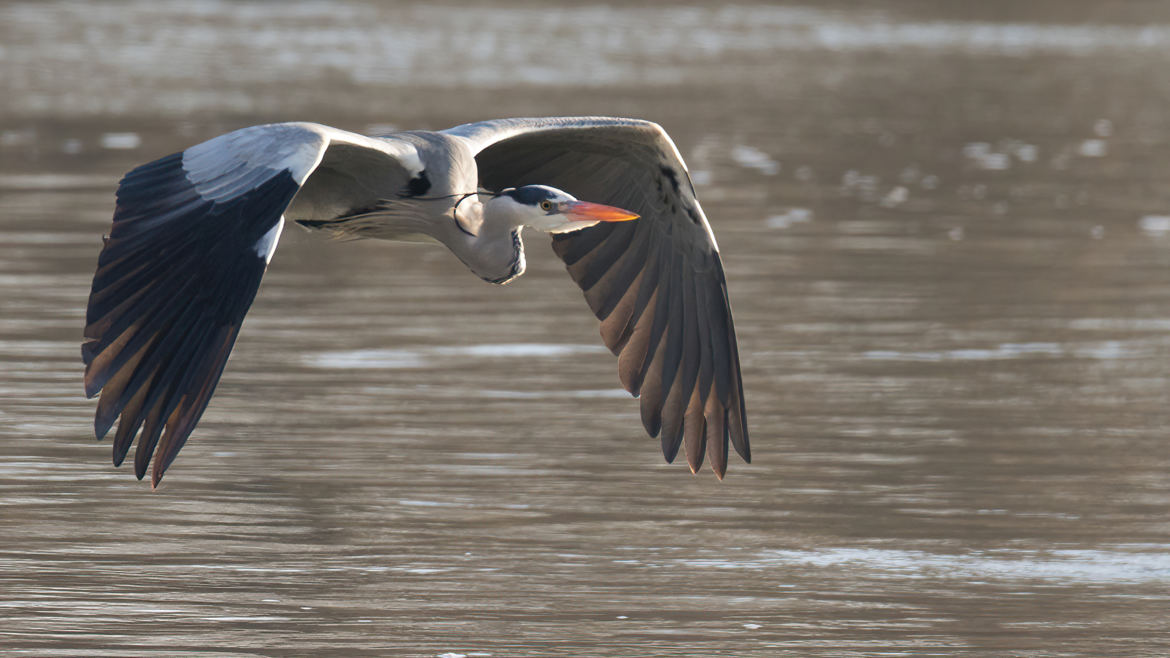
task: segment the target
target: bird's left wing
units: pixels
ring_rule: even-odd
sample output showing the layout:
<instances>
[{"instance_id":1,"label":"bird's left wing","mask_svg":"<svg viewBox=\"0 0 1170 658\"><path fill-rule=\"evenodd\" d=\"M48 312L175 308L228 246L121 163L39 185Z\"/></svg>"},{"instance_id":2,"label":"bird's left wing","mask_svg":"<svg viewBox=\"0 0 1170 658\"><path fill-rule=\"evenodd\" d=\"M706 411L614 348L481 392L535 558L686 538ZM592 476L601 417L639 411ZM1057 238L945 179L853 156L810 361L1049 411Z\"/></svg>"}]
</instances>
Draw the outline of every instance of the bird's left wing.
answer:
<instances>
[{"instance_id":1,"label":"bird's left wing","mask_svg":"<svg viewBox=\"0 0 1170 658\"><path fill-rule=\"evenodd\" d=\"M367 205L372 198L405 188L423 169L416 148L407 143L365 137L317 124L290 123L256 126L235 131L134 169L119 184L112 227L100 254L89 300L82 350L87 397L101 393L95 419L95 433L100 440L121 415L113 447L114 464L120 464L141 427L142 431L135 455L136 476L142 478L157 444L151 481L156 485L194 428L209 401L277 243L289 205L310 215L327 216Z\"/></svg>"},{"instance_id":2,"label":"bird's left wing","mask_svg":"<svg viewBox=\"0 0 1170 658\"><path fill-rule=\"evenodd\" d=\"M713 233L695 195L685 164L668 134L657 123L600 116L497 120L462 125L444 132L466 139L476 155L481 185L493 189L531 184L552 185L584 200L618 206L642 215L637 221L601 224L577 232L555 235L553 246L601 322L602 339L619 358L619 377L628 391L641 397L642 420L649 435L661 437L663 453L671 461L682 444L692 470L698 470L705 452L719 478L725 473L729 441L746 461L751 461L738 351L722 265Z\"/></svg>"}]
</instances>

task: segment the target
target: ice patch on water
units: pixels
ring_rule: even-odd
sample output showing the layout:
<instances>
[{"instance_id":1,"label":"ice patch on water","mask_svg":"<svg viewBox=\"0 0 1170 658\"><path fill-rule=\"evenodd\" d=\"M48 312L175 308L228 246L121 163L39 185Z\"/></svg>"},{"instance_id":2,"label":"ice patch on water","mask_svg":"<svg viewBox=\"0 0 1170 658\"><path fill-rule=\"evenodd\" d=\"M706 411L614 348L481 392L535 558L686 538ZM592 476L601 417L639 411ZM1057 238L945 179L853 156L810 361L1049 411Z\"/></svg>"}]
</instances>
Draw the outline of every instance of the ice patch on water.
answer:
<instances>
[{"instance_id":1,"label":"ice patch on water","mask_svg":"<svg viewBox=\"0 0 1170 658\"><path fill-rule=\"evenodd\" d=\"M1073 319L1067 322L1067 328L1084 331L1115 330L1130 331L1148 331L1159 332L1170 331L1170 319L1152 318L1119 318L1115 317L1101 318L1094 318L1090 317Z\"/></svg>"},{"instance_id":2,"label":"ice patch on water","mask_svg":"<svg viewBox=\"0 0 1170 658\"><path fill-rule=\"evenodd\" d=\"M305 364L311 367L339 369L392 369L421 368L427 364L419 351L388 349L370 349L335 352L327 352L311 355L305 358Z\"/></svg>"},{"instance_id":3,"label":"ice patch on water","mask_svg":"<svg viewBox=\"0 0 1170 658\"><path fill-rule=\"evenodd\" d=\"M970 158L977 158L982 157L991 152L991 145L986 142L972 142L964 145L961 151L964 156Z\"/></svg>"},{"instance_id":4,"label":"ice patch on water","mask_svg":"<svg viewBox=\"0 0 1170 658\"><path fill-rule=\"evenodd\" d=\"M768 217L765 221L766 227L774 229L785 229L790 227L794 224L808 222L812 220L813 214L811 210L806 208L790 208L785 213Z\"/></svg>"},{"instance_id":5,"label":"ice patch on water","mask_svg":"<svg viewBox=\"0 0 1170 658\"><path fill-rule=\"evenodd\" d=\"M577 354L607 352L605 348L597 345L569 344L514 343L516 344L487 344L464 346L430 348L434 353L445 356L501 357L550 357L565 356Z\"/></svg>"},{"instance_id":6,"label":"ice patch on water","mask_svg":"<svg viewBox=\"0 0 1170 658\"><path fill-rule=\"evenodd\" d=\"M745 145L738 145L733 147L730 154L733 161L741 167L755 170L767 175L777 175L780 170L780 164L763 151L754 147Z\"/></svg>"},{"instance_id":7,"label":"ice patch on water","mask_svg":"<svg viewBox=\"0 0 1170 658\"><path fill-rule=\"evenodd\" d=\"M372 349L322 352L305 357L304 362L308 367L335 369L405 369L427 367L435 358L465 357L476 358L553 358L582 354L608 352L600 345L568 344L515 343L511 344L491 344L460 346L442 346L411 349Z\"/></svg>"},{"instance_id":8,"label":"ice patch on water","mask_svg":"<svg viewBox=\"0 0 1170 658\"><path fill-rule=\"evenodd\" d=\"M35 130L27 129L6 129L0 131L0 147L19 147L30 146L36 143L37 138L37 134Z\"/></svg>"},{"instance_id":9,"label":"ice patch on water","mask_svg":"<svg viewBox=\"0 0 1170 658\"><path fill-rule=\"evenodd\" d=\"M1023 162L1031 163L1037 161L1039 155L1038 148L1034 145L1030 144L1020 143L1015 146L1014 150L1014 154L1016 158Z\"/></svg>"},{"instance_id":10,"label":"ice patch on water","mask_svg":"<svg viewBox=\"0 0 1170 658\"><path fill-rule=\"evenodd\" d=\"M848 170L842 176L840 191L841 195L847 197L859 197L866 201L875 200L880 181L877 176L863 174L856 170Z\"/></svg>"},{"instance_id":11,"label":"ice patch on water","mask_svg":"<svg viewBox=\"0 0 1170 658\"><path fill-rule=\"evenodd\" d=\"M858 548L834 548L810 550L770 550L740 559L729 558L691 559L686 562L689 566L701 568L757 570L799 567L805 569L809 567L839 570L843 568L875 578L940 578L954 580L993 580L1052 581L1062 583L1120 583L1137 584L1170 582L1170 545L1122 545L1110 549L1004 550L976 550L951 555L917 550Z\"/></svg>"},{"instance_id":12,"label":"ice patch on water","mask_svg":"<svg viewBox=\"0 0 1170 658\"><path fill-rule=\"evenodd\" d=\"M844 21L827 20L813 27L808 39L831 49L845 51L914 47L943 51L958 51L1020 55L1042 52L1080 54L1111 50L1117 51L1155 49L1170 47L1170 27L1163 25L1138 26L1106 25L1045 25L1022 23L950 22L908 23Z\"/></svg>"},{"instance_id":13,"label":"ice patch on water","mask_svg":"<svg viewBox=\"0 0 1170 658\"><path fill-rule=\"evenodd\" d=\"M568 399L591 398L625 399L631 396L625 389L614 388L612 389L590 389L559 391L555 390L527 391L497 389L493 390L485 390L467 391L466 395L470 397L477 397L503 399Z\"/></svg>"},{"instance_id":14,"label":"ice patch on water","mask_svg":"<svg viewBox=\"0 0 1170 658\"><path fill-rule=\"evenodd\" d=\"M1002 360L1038 356L1051 356L1055 357L1069 355L1079 358L1111 360L1134 356L1136 352L1131 348L1127 348L1121 341L1101 341L1101 342L1067 345L1045 342L1015 343L1005 343L992 348L969 348L949 350L912 352L893 350L873 350L862 353L863 358L877 360L939 362L952 361L981 361Z\"/></svg>"},{"instance_id":15,"label":"ice patch on water","mask_svg":"<svg viewBox=\"0 0 1170 658\"><path fill-rule=\"evenodd\" d=\"M129 150L138 148L141 144L141 138L137 133L131 132L113 132L109 133L105 133L101 136L100 141L102 148L113 150Z\"/></svg>"},{"instance_id":16,"label":"ice patch on water","mask_svg":"<svg viewBox=\"0 0 1170 658\"><path fill-rule=\"evenodd\" d=\"M1013 159L1023 163L1033 163L1038 160L1039 152L1037 146L1014 139L1005 139L993 144L986 142L973 142L965 144L961 150L962 155L970 161L972 165L980 169L991 171L1002 171L1010 169L1013 163Z\"/></svg>"},{"instance_id":17,"label":"ice patch on water","mask_svg":"<svg viewBox=\"0 0 1170 658\"><path fill-rule=\"evenodd\" d=\"M880 206L888 208L895 208L905 203L909 198L909 190L903 186L898 186L889 191L886 195L880 202Z\"/></svg>"},{"instance_id":18,"label":"ice patch on water","mask_svg":"<svg viewBox=\"0 0 1170 658\"><path fill-rule=\"evenodd\" d=\"M405 506L424 507L465 507L465 505L447 502L423 500L402 499L398 501L398 504Z\"/></svg>"},{"instance_id":19,"label":"ice patch on water","mask_svg":"<svg viewBox=\"0 0 1170 658\"><path fill-rule=\"evenodd\" d=\"M1170 215L1149 215L1142 217L1139 221L1139 229L1152 236L1162 236L1170 234Z\"/></svg>"},{"instance_id":20,"label":"ice patch on water","mask_svg":"<svg viewBox=\"0 0 1170 658\"><path fill-rule=\"evenodd\" d=\"M19 190L54 190L88 188L110 188L115 181L107 175L73 174L41 173L43 174L0 174L0 189Z\"/></svg>"},{"instance_id":21,"label":"ice patch on water","mask_svg":"<svg viewBox=\"0 0 1170 658\"><path fill-rule=\"evenodd\" d=\"M1074 354L1079 357L1106 360L1112 360L1121 358L1127 355L1127 351L1120 341L1103 341L1103 342L1086 346L1074 350Z\"/></svg>"},{"instance_id":22,"label":"ice patch on water","mask_svg":"<svg viewBox=\"0 0 1170 658\"><path fill-rule=\"evenodd\" d=\"M291 618L282 616L260 615L252 616L214 616L202 617L203 620L217 622L283 622L290 621Z\"/></svg>"},{"instance_id":23,"label":"ice patch on water","mask_svg":"<svg viewBox=\"0 0 1170 658\"><path fill-rule=\"evenodd\" d=\"M1080 156L1093 158L1104 157L1107 153L1107 142L1102 139L1086 139L1079 144L1077 151Z\"/></svg>"}]
</instances>

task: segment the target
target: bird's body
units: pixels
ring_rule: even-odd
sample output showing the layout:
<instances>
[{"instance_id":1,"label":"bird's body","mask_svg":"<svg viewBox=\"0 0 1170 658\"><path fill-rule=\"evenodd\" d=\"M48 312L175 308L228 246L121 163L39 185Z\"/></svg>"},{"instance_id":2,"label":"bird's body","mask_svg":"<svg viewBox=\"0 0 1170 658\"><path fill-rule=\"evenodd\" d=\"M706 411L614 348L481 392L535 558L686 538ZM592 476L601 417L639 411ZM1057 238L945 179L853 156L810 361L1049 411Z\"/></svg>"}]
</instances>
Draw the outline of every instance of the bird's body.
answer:
<instances>
[{"instance_id":1,"label":"bird's body","mask_svg":"<svg viewBox=\"0 0 1170 658\"><path fill-rule=\"evenodd\" d=\"M157 484L205 409L287 220L346 237L437 242L445 246L477 276L492 283L506 283L524 272L523 227L554 234L554 247L602 323L602 338L618 357L622 385L642 399L643 421L650 435L662 435L664 452L671 461L682 444L694 471L707 453L716 474L723 477L729 440L746 460L750 460L737 347L717 245L676 148L659 125L643 121L605 117L489 120L439 132L413 131L372 138L312 123L271 124L237 130L132 170L119 185L114 222L99 260L90 297L83 350L87 396L101 392L94 427L100 439L121 416L114 442L114 462L120 464L141 427L134 463L140 478L155 451L152 481Z\"/></svg>"}]
</instances>

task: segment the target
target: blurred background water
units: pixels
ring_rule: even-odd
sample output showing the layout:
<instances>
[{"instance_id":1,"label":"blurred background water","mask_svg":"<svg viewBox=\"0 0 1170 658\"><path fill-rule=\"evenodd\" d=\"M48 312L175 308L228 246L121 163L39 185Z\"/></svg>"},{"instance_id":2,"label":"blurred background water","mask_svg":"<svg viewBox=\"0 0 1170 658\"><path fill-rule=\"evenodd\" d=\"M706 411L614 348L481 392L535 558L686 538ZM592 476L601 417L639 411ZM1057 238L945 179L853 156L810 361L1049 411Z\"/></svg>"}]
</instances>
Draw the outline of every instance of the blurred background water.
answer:
<instances>
[{"instance_id":1,"label":"blurred background water","mask_svg":"<svg viewBox=\"0 0 1170 658\"><path fill-rule=\"evenodd\" d=\"M866 2L705 5L508 3L250 2L0 2L0 652L11 655L798 656L929 655L1144 656L1170 653L1170 443L1170 8L1155 2ZM481 283L442 249L380 243L334 243L294 230L286 232L210 409L158 492L109 464L109 444L91 441L93 403L82 396L79 348L87 290L120 175L129 168L241 125L307 119L358 131L431 128L494 117L594 113L658 120L677 140L721 243L739 332L756 463L732 463L726 481L661 462L656 441L646 439L579 293L540 239L529 239L529 275L504 289Z\"/></svg>"}]
</instances>

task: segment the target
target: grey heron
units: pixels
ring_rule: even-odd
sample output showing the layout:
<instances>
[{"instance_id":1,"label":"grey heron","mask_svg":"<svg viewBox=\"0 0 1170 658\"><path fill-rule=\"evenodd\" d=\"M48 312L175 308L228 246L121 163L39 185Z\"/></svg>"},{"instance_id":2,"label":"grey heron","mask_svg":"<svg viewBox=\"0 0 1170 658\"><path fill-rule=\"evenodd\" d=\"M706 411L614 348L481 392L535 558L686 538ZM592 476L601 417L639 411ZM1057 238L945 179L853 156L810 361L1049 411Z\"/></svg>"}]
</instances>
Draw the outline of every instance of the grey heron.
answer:
<instances>
[{"instance_id":1,"label":"grey heron","mask_svg":"<svg viewBox=\"0 0 1170 658\"><path fill-rule=\"evenodd\" d=\"M664 457L672 462L681 446L694 473L706 458L720 480L726 471L729 442L748 463L751 459L739 357L724 274L715 238L676 146L660 125L643 120L597 117L494 119L438 131L406 131L373 138L314 123L280 123L242 128L133 169L119 183L112 225L100 254L88 304L83 349L86 397L99 395L94 430L100 440L120 417L113 443L113 462L120 466L136 436L135 472L141 480L153 455L152 484L156 486L205 411L288 217L307 227L350 237L439 242L483 280L503 285L524 272L523 227L552 233L552 245L601 323L602 340L618 358L620 384L638 398L645 431L660 438Z\"/></svg>"}]
</instances>

